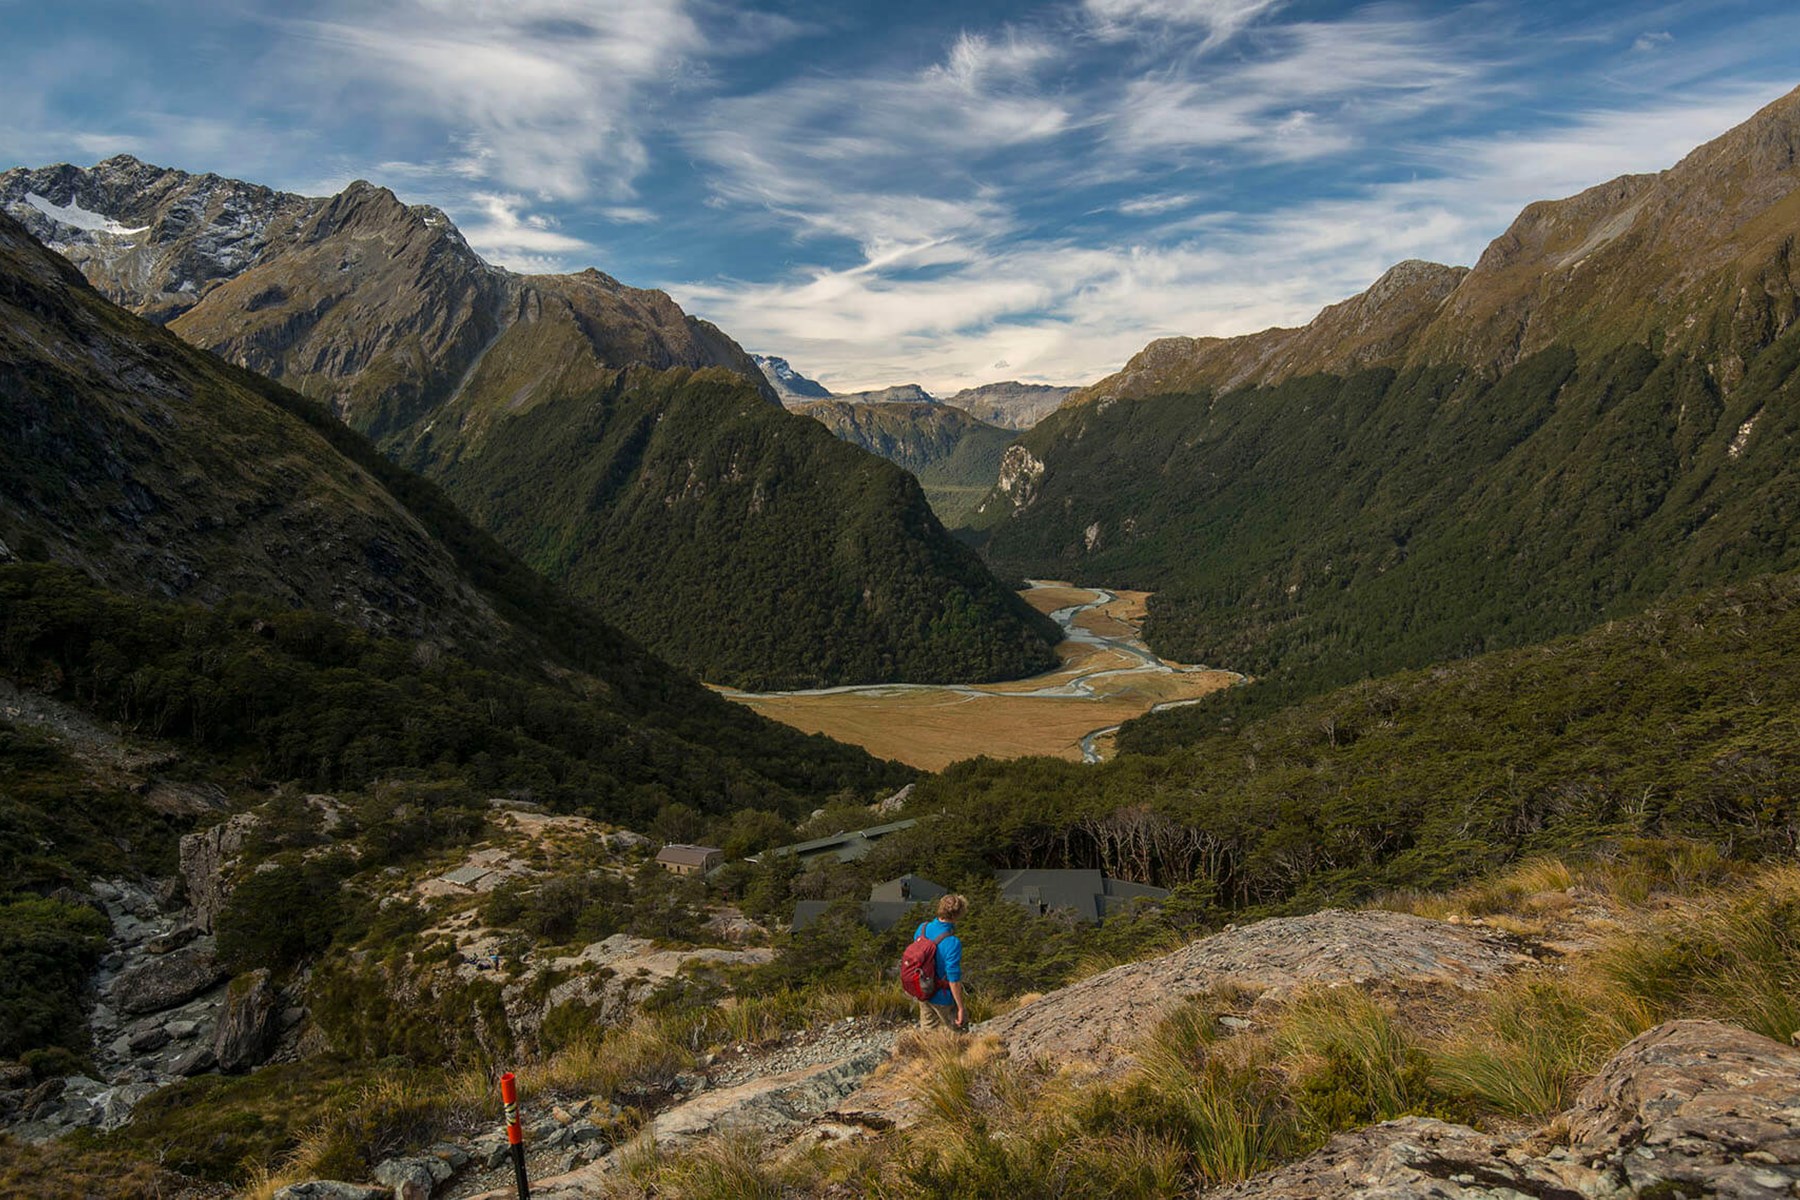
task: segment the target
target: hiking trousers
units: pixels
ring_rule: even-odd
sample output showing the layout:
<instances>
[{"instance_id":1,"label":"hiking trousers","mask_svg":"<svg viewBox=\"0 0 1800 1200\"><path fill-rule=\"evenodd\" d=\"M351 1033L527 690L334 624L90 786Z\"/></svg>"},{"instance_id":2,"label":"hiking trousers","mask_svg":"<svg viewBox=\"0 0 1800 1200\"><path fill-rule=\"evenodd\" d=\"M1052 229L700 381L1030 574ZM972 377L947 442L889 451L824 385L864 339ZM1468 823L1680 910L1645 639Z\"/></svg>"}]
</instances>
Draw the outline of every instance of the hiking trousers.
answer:
<instances>
[{"instance_id":1,"label":"hiking trousers","mask_svg":"<svg viewBox=\"0 0 1800 1200\"><path fill-rule=\"evenodd\" d=\"M926 1031L938 1029L955 1031L955 1004L939 1005L923 1001L917 1001L919 1009L919 1029Z\"/></svg>"}]
</instances>

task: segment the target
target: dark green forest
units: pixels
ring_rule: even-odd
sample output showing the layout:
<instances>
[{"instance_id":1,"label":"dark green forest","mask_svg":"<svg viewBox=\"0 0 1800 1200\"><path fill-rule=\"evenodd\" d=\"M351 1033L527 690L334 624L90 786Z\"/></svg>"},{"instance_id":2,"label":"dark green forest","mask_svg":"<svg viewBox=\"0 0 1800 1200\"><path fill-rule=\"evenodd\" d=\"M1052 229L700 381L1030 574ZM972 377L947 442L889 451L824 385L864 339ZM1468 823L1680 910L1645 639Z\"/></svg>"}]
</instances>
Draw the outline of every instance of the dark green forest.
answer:
<instances>
[{"instance_id":1,"label":"dark green forest","mask_svg":"<svg viewBox=\"0 0 1800 1200\"><path fill-rule=\"evenodd\" d=\"M372 636L323 615L247 598L211 609L119 595L97 588L67 567L25 564L0 567L0 670L144 736L178 739L206 755L230 778L352 790L392 777L454 778L472 787L537 800L555 809L643 825L674 802L711 815L747 806L800 813L814 800L846 789L869 790L902 783L913 773L856 749L770 723L677 677L662 693L632 695L629 669L614 680L479 666L450 655L421 654L415 642ZM5 863L13 881L39 882L28 857ZM30 846L25 830L14 828L8 847Z\"/></svg>"},{"instance_id":2,"label":"dark green forest","mask_svg":"<svg viewBox=\"0 0 1800 1200\"><path fill-rule=\"evenodd\" d=\"M551 400L504 421L448 462L414 464L433 473L462 508L548 577L595 604L656 653L712 682L762 689L883 681L982 681L1030 675L1054 664L1055 627L997 581L978 557L946 534L915 481L901 469L840 442L814 421L783 413L730 373L633 369L591 394Z\"/></svg>"},{"instance_id":3,"label":"dark green forest","mask_svg":"<svg viewBox=\"0 0 1800 1200\"><path fill-rule=\"evenodd\" d=\"M1366 681L1311 698L1218 733L1147 721L1127 728L1119 757L1095 767L1051 759L965 762L920 782L910 810L943 814L880 842L865 869L872 880L921 867L945 882L980 879L996 867L1096 867L1126 879L1203 889L1221 913L1297 911L1365 900L1384 890L1447 888L1530 854L1595 849L1644 837L1697 837L1748 859L1791 857L1800 847L1800 576L1787 575L1711 591L1570 637Z\"/></svg>"},{"instance_id":4,"label":"dark green forest","mask_svg":"<svg viewBox=\"0 0 1800 1200\"><path fill-rule=\"evenodd\" d=\"M1019 517L994 516L984 550L998 569L1154 590L1146 636L1163 656L1242 670L1264 682L1212 711L1252 704L1259 711L1339 683L1574 632L1669 596L1800 564L1800 473L1794 470L1800 326L1763 351L1728 397L1702 362L1632 346L1586 360L1563 348L1538 353L1499 376L1457 366L1316 376L1219 395L1169 396L1060 410L1024 438L1046 467L1037 499Z\"/></svg>"}]
</instances>

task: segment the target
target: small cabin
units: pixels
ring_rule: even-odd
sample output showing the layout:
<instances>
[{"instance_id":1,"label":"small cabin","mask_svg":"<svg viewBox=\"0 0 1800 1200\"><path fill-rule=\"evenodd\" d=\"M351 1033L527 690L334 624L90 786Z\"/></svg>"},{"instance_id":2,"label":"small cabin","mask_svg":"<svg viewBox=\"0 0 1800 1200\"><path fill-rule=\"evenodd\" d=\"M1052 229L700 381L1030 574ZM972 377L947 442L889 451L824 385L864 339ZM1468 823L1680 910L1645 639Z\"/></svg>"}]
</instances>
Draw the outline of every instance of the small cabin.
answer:
<instances>
[{"instance_id":1,"label":"small cabin","mask_svg":"<svg viewBox=\"0 0 1800 1200\"><path fill-rule=\"evenodd\" d=\"M722 864L724 857L723 849L687 844L668 844L657 854L657 861L666 871L683 876L702 875Z\"/></svg>"}]
</instances>

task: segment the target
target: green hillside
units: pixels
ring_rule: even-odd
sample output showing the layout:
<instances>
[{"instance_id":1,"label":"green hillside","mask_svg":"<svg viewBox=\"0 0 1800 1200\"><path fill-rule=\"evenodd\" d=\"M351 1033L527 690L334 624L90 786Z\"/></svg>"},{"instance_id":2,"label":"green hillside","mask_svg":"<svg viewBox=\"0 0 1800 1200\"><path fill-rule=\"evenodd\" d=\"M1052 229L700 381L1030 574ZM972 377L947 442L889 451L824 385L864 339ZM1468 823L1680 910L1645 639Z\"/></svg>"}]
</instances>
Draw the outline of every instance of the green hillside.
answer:
<instances>
[{"instance_id":1,"label":"green hillside","mask_svg":"<svg viewBox=\"0 0 1800 1200\"><path fill-rule=\"evenodd\" d=\"M997 582L977 557L947 536L914 480L899 468L838 441L816 422L783 413L731 372L632 369L589 393L548 400L494 425L476 449L446 455L432 469L468 512L550 577L601 603L649 647L714 682L757 688L813 686L848 680L986 680L1030 674L1053 664L1054 627Z\"/></svg>"},{"instance_id":2,"label":"green hillside","mask_svg":"<svg viewBox=\"0 0 1800 1200\"><path fill-rule=\"evenodd\" d=\"M1500 376L1447 367L1316 376L1217 396L1174 396L1058 412L1025 439L1048 467L1024 515L996 523L986 551L1002 570L1078 577L1155 590L1147 636L1169 658L1216 664L1307 689L1577 630L1671 594L1800 564L1800 544L1791 535L1800 502L1792 449L1800 413L1793 401L1800 332L1792 329L1753 361L1741 386L1724 396L1701 362L1633 347L1587 360L1566 349L1545 350Z\"/></svg>"},{"instance_id":3,"label":"green hillside","mask_svg":"<svg viewBox=\"0 0 1800 1200\"><path fill-rule=\"evenodd\" d=\"M822 423L840 438L897 464L917 477L933 510L945 526L953 528L965 523L998 478L1001 457L1018 433L985 423L962 410L945 404L896 402L856 403L838 399L798 403L793 409Z\"/></svg>"},{"instance_id":4,"label":"green hillside","mask_svg":"<svg viewBox=\"0 0 1800 1200\"><path fill-rule=\"evenodd\" d=\"M1789 574L1707 592L1577 636L1367 681L1287 706L1222 732L1197 730L1179 709L1126 725L1118 758L1096 767L1045 759L1006 763L976 759L921 782L911 806L945 816L882 842L865 868L870 879L889 878L900 863L929 862L941 880L972 879L996 867L1097 867L1124 878L1197 888L1190 899L1220 911L1294 911L1363 900L1389 888L1444 888L1530 854L1594 849L1638 837L1698 837L1750 860L1790 857L1800 840L1800 577Z\"/></svg>"},{"instance_id":5,"label":"green hillside","mask_svg":"<svg viewBox=\"0 0 1800 1200\"><path fill-rule=\"evenodd\" d=\"M132 308L167 313L168 263L199 257L218 281L171 320L169 329L225 361L275 379L316 401L409 468L446 483L456 500L507 543L672 661L723 683L855 683L897 680L980 681L1030 674L1052 664L1054 634L952 539L909 488L870 470L860 454L828 452L806 423L781 411L755 363L721 330L683 312L665 292L630 287L594 269L566 275L518 275L484 263L444 214L362 181L317 201L116 158L93 168L8 173L13 186L99 190L111 204L140 213L145 243L108 254L77 253L82 269ZM275 205L288 215L249 251L217 257L201 223L181 216L218 188ZM514 505L543 499L550 530L518 518ZM689 389L691 370L712 371L710 388ZM589 407L591 396L616 393L632 399ZM566 490L578 478L594 484L577 498Z\"/></svg>"}]
</instances>

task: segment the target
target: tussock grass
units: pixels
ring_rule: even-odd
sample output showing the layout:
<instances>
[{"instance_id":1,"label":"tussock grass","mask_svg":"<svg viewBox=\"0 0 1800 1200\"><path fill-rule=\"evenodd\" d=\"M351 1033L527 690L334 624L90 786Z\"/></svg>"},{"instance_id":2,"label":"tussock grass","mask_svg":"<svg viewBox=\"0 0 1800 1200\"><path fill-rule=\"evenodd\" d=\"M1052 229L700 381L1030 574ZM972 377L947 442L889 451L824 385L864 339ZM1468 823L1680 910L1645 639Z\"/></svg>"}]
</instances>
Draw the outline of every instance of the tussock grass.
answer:
<instances>
[{"instance_id":1,"label":"tussock grass","mask_svg":"<svg viewBox=\"0 0 1800 1200\"><path fill-rule=\"evenodd\" d=\"M1562 913L1574 905L1576 894L1585 892L1627 908L1641 907L1655 900L1701 894L1745 877L1745 866L1728 858L1714 844L1679 838L1630 838L1575 860L1552 857L1531 858L1479 881L1446 893L1397 892L1380 899L1375 906L1441 919L1462 916L1527 920Z\"/></svg>"},{"instance_id":2,"label":"tussock grass","mask_svg":"<svg viewBox=\"0 0 1800 1200\"><path fill-rule=\"evenodd\" d=\"M780 1173L765 1161L758 1140L748 1133L732 1133L709 1139L694 1149L661 1161L650 1175L651 1195L689 1200L780 1200L786 1193Z\"/></svg>"},{"instance_id":3,"label":"tussock grass","mask_svg":"<svg viewBox=\"0 0 1800 1200\"><path fill-rule=\"evenodd\" d=\"M1655 1022L1646 1006L1584 977L1530 975L1509 980L1488 997L1473 1024L1432 1049L1432 1079L1438 1088L1477 1109L1516 1116L1546 1116L1570 1105L1581 1083L1625 1042Z\"/></svg>"},{"instance_id":4,"label":"tussock grass","mask_svg":"<svg viewBox=\"0 0 1800 1200\"><path fill-rule=\"evenodd\" d=\"M1427 1049L1402 1030L1386 1007L1356 988L1344 987L1303 992L1283 1011L1274 1039L1289 1079L1289 1091L1307 1127L1320 1135L1361 1124L1434 1111L1438 1098L1431 1088Z\"/></svg>"},{"instance_id":5,"label":"tussock grass","mask_svg":"<svg viewBox=\"0 0 1800 1200\"><path fill-rule=\"evenodd\" d=\"M1639 1002L1659 1020L1678 1015L1699 1015L1729 1020L1785 1043L1800 1027L1800 867L1786 866L1768 870L1753 880L1683 902L1662 917L1647 922L1612 943L1597 959L1596 974L1608 985Z\"/></svg>"}]
</instances>

